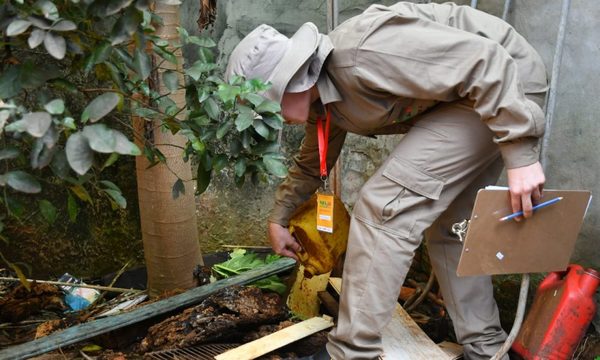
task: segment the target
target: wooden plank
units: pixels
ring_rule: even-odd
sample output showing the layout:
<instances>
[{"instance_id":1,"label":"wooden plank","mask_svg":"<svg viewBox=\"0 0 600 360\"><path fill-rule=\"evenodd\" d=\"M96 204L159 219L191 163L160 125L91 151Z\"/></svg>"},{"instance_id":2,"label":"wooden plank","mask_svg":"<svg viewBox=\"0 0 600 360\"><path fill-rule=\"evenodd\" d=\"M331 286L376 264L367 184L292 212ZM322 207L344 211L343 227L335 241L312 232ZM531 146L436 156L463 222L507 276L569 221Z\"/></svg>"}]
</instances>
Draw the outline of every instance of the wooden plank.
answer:
<instances>
[{"instance_id":1,"label":"wooden plank","mask_svg":"<svg viewBox=\"0 0 600 360\"><path fill-rule=\"evenodd\" d=\"M450 360L449 356L444 353L420 328L412 319L408 313L398 303L396 309L389 324L382 332L382 339L385 357L389 359L400 360L429 360L433 359L440 360ZM330 283L337 292L341 293L342 278L330 278Z\"/></svg>"},{"instance_id":2,"label":"wooden plank","mask_svg":"<svg viewBox=\"0 0 600 360\"><path fill-rule=\"evenodd\" d=\"M252 282L293 268L296 261L287 257L257 269L251 270L242 274L189 290L184 293L140 307L129 312L96 320L71 327L59 332L54 333L42 338L4 349L0 353L0 359L24 359L45 353L111 331L128 326L147 319L198 304L205 298L219 290L234 285L244 285Z\"/></svg>"},{"instance_id":3,"label":"wooden plank","mask_svg":"<svg viewBox=\"0 0 600 360\"><path fill-rule=\"evenodd\" d=\"M256 358L313 334L319 331L324 330L334 325L331 317L326 316L322 317L315 317L293 325L261 338L245 344L231 350L225 352L215 357L216 360L250 360Z\"/></svg>"}]
</instances>

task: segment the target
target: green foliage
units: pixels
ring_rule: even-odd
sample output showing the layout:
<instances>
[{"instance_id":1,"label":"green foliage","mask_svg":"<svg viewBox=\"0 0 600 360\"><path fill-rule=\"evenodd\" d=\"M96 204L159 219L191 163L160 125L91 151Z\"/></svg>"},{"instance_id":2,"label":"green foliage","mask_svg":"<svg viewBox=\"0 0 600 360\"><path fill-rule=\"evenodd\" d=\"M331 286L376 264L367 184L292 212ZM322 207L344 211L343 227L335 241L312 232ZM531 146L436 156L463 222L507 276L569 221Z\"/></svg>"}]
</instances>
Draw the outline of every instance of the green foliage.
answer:
<instances>
[{"instance_id":1,"label":"green foliage","mask_svg":"<svg viewBox=\"0 0 600 360\"><path fill-rule=\"evenodd\" d=\"M40 215L51 225L65 207L70 221L76 222L80 206L94 204L99 198L107 201L115 208L125 208L127 203L118 186L103 178L103 170L112 165L123 155L145 156L153 166L166 161L165 157L148 136L140 136L141 148L131 141L130 116L142 117L157 131L167 130L187 138L182 157L198 165L196 190L198 194L206 190L213 175L223 171L230 172L239 186L249 177L254 181L267 180L269 175L284 177L288 172L279 153L278 136L282 123L279 105L258 95L269 87L260 81L234 77L226 82L214 60L215 41L206 37L189 35L185 29L179 29L180 40L176 41L161 39L153 33L162 20L148 10L150 1L144 0L43 0L13 0L0 3L0 28L4 41L0 64L0 184L2 192L1 202L10 218L22 217L23 212L18 193L37 194L47 190L62 191L67 199L59 206L42 199L38 200ZM200 59L181 72L163 68L164 62L177 63L176 52L183 46L196 47ZM185 89L186 105L178 106L168 95ZM185 192L184 180L178 180L172 187L173 198ZM161 93L150 79L160 79L167 89Z\"/></svg>"},{"instance_id":2,"label":"green foliage","mask_svg":"<svg viewBox=\"0 0 600 360\"><path fill-rule=\"evenodd\" d=\"M230 253L230 259L221 263L213 265L212 269L219 277L224 278L237 275L250 270L255 269L275 261L281 258L279 255L270 254L264 259L259 258L256 253L248 252L244 249L236 249ZM267 289L282 294L286 291L286 287L277 275L274 275L254 282L249 285L258 287L262 289Z\"/></svg>"}]
</instances>

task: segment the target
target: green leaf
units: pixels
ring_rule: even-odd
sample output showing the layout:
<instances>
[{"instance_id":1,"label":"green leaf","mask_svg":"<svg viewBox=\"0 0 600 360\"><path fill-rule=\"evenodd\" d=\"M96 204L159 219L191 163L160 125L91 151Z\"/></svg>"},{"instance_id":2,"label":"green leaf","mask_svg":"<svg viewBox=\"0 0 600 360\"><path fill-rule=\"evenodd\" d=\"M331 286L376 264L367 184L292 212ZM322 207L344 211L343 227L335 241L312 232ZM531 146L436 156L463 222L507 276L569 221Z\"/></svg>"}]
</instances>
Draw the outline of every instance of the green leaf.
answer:
<instances>
[{"instance_id":1,"label":"green leaf","mask_svg":"<svg viewBox=\"0 0 600 360\"><path fill-rule=\"evenodd\" d=\"M84 110L81 117L81 121L84 122L90 121L95 122L105 116L113 110L118 104L121 100L121 96L119 94L112 92L107 92L97 97L91 102L88 105Z\"/></svg>"},{"instance_id":2,"label":"green leaf","mask_svg":"<svg viewBox=\"0 0 600 360\"><path fill-rule=\"evenodd\" d=\"M250 112L240 112L237 117L235 121L236 129L240 132L248 128L253 124L254 120L254 115Z\"/></svg>"},{"instance_id":3,"label":"green leaf","mask_svg":"<svg viewBox=\"0 0 600 360\"><path fill-rule=\"evenodd\" d=\"M134 66L136 71L142 80L146 80L151 73L152 69L152 63L150 57L143 50L138 48L134 53Z\"/></svg>"},{"instance_id":4,"label":"green leaf","mask_svg":"<svg viewBox=\"0 0 600 360\"><path fill-rule=\"evenodd\" d=\"M265 98L263 96L253 93L247 93L242 96L242 98L248 101L256 107L257 106L258 106L265 101Z\"/></svg>"},{"instance_id":5,"label":"green leaf","mask_svg":"<svg viewBox=\"0 0 600 360\"><path fill-rule=\"evenodd\" d=\"M66 156L65 151L61 150L54 154L50 167L53 173L61 179L65 179L69 174L69 165Z\"/></svg>"},{"instance_id":6,"label":"green leaf","mask_svg":"<svg viewBox=\"0 0 600 360\"><path fill-rule=\"evenodd\" d=\"M37 179L31 175L23 171L18 170L16 171L12 171L5 174L6 178L6 182L9 186L15 190L26 193L30 193L32 194L41 192L41 186Z\"/></svg>"},{"instance_id":7,"label":"green leaf","mask_svg":"<svg viewBox=\"0 0 600 360\"><path fill-rule=\"evenodd\" d=\"M174 184L172 188L172 197L173 199L177 199L178 198L180 194L185 194L185 186L182 180L183 179L178 179Z\"/></svg>"},{"instance_id":8,"label":"green leaf","mask_svg":"<svg viewBox=\"0 0 600 360\"><path fill-rule=\"evenodd\" d=\"M93 66L106 60L110 54L112 48L110 43L105 41L100 43L100 44L93 48L91 55L87 59L84 66L84 72L87 74L92 70ZM120 55L120 57L125 56L127 60L132 61L129 56L129 54L123 54L123 52L117 51L117 55Z\"/></svg>"},{"instance_id":9,"label":"green leaf","mask_svg":"<svg viewBox=\"0 0 600 360\"><path fill-rule=\"evenodd\" d=\"M84 175L91 167L93 163L93 152L89 144L88 140L81 131L76 133L71 135L67 140L65 151L66 151L67 159L69 164L74 171L80 175Z\"/></svg>"},{"instance_id":10,"label":"green leaf","mask_svg":"<svg viewBox=\"0 0 600 360\"><path fill-rule=\"evenodd\" d=\"M197 180L196 178L197 183L196 192L197 195L201 194L206 191L207 188L210 183L212 173L212 169L206 170L202 164L198 166L197 175Z\"/></svg>"},{"instance_id":11,"label":"green leaf","mask_svg":"<svg viewBox=\"0 0 600 360\"><path fill-rule=\"evenodd\" d=\"M258 155L262 155L260 156L270 153L279 153L280 149L280 146L278 142L274 141L275 142L262 142L253 147L252 152L251 150L252 153Z\"/></svg>"},{"instance_id":12,"label":"green leaf","mask_svg":"<svg viewBox=\"0 0 600 360\"><path fill-rule=\"evenodd\" d=\"M165 71L162 75L163 82L167 88L171 91L175 91L178 90L179 86L179 82L178 73L174 71Z\"/></svg>"},{"instance_id":13,"label":"green leaf","mask_svg":"<svg viewBox=\"0 0 600 360\"><path fill-rule=\"evenodd\" d=\"M31 22L26 20L16 19L10 23L6 30L6 35L9 36L16 36L21 34L26 31L31 26Z\"/></svg>"},{"instance_id":14,"label":"green leaf","mask_svg":"<svg viewBox=\"0 0 600 360\"><path fill-rule=\"evenodd\" d=\"M91 197L85 188L81 185L75 185L70 188L70 189L79 199L85 202L92 204L93 202Z\"/></svg>"},{"instance_id":15,"label":"green leaf","mask_svg":"<svg viewBox=\"0 0 600 360\"><path fill-rule=\"evenodd\" d=\"M213 169L217 172L218 172L225 168L228 164L229 160L228 161L228 156L224 154L220 154L216 156L215 156L213 160Z\"/></svg>"},{"instance_id":16,"label":"green leaf","mask_svg":"<svg viewBox=\"0 0 600 360\"><path fill-rule=\"evenodd\" d=\"M281 111L281 108L279 103L266 99L262 102L262 103L255 108L255 111L259 113L269 112L272 113L277 113Z\"/></svg>"},{"instance_id":17,"label":"green leaf","mask_svg":"<svg viewBox=\"0 0 600 360\"><path fill-rule=\"evenodd\" d=\"M217 93L220 99L224 102L230 102L235 100L240 93L240 89L241 90L239 86L234 86L227 84L219 84Z\"/></svg>"},{"instance_id":18,"label":"green leaf","mask_svg":"<svg viewBox=\"0 0 600 360\"><path fill-rule=\"evenodd\" d=\"M107 159L104 164L103 163L102 169L108 168L109 167L116 162L119 158L120 157L118 153L112 153Z\"/></svg>"},{"instance_id":19,"label":"green leaf","mask_svg":"<svg viewBox=\"0 0 600 360\"><path fill-rule=\"evenodd\" d=\"M137 108L135 109L134 110L134 114L141 117L146 118L152 119L153 118L160 113L152 109L148 108Z\"/></svg>"},{"instance_id":20,"label":"green leaf","mask_svg":"<svg viewBox=\"0 0 600 360\"><path fill-rule=\"evenodd\" d=\"M287 176L288 172L287 168L284 163L274 156L266 154L263 158L263 163L269 173L275 176L280 178L284 178Z\"/></svg>"},{"instance_id":21,"label":"green leaf","mask_svg":"<svg viewBox=\"0 0 600 360\"><path fill-rule=\"evenodd\" d=\"M72 31L77 29L77 25L71 21L67 20L62 20L57 23L51 27L51 30L56 31Z\"/></svg>"},{"instance_id":22,"label":"green leaf","mask_svg":"<svg viewBox=\"0 0 600 360\"><path fill-rule=\"evenodd\" d=\"M18 149L14 147L6 147L8 148L1 149L0 152L0 160L5 160L17 158L20 153L19 149Z\"/></svg>"},{"instance_id":23,"label":"green leaf","mask_svg":"<svg viewBox=\"0 0 600 360\"><path fill-rule=\"evenodd\" d=\"M118 131L113 129L112 131L115 139L115 146L114 151L119 154L124 155L128 155L137 156L142 154L142 153L138 146L129 140L125 135Z\"/></svg>"},{"instance_id":24,"label":"green leaf","mask_svg":"<svg viewBox=\"0 0 600 360\"><path fill-rule=\"evenodd\" d=\"M0 99L5 99L10 98L16 96L20 92L22 88L22 84L19 78L21 66L10 66L3 71L0 75Z\"/></svg>"},{"instance_id":25,"label":"green leaf","mask_svg":"<svg viewBox=\"0 0 600 360\"><path fill-rule=\"evenodd\" d=\"M233 126L233 122L229 121L226 121L219 126L216 133L216 138L220 140L221 139L225 136L226 136L229 131Z\"/></svg>"},{"instance_id":26,"label":"green leaf","mask_svg":"<svg viewBox=\"0 0 600 360\"><path fill-rule=\"evenodd\" d=\"M65 109L64 101L61 99L54 99L45 105L44 107L47 112L53 115L58 115L63 113Z\"/></svg>"},{"instance_id":27,"label":"green leaf","mask_svg":"<svg viewBox=\"0 0 600 360\"><path fill-rule=\"evenodd\" d=\"M180 37L180 39L182 42L183 43L188 43L189 35L188 31L184 28L182 27L177 27L177 31Z\"/></svg>"},{"instance_id":28,"label":"green leaf","mask_svg":"<svg viewBox=\"0 0 600 360\"><path fill-rule=\"evenodd\" d=\"M79 213L79 208L76 201L74 197L69 193L68 195L67 204L67 209L70 221L74 223L76 221L78 213Z\"/></svg>"},{"instance_id":29,"label":"green leaf","mask_svg":"<svg viewBox=\"0 0 600 360\"><path fill-rule=\"evenodd\" d=\"M234 166L234 169L236 177L240 177L244 176L247 167L245 158L241 158L237 160Z\"/></svg>"},{"instance_id":30,"label":"green leaf","mask_svg":"<svg viewBox=\"0 0 600 360\"><path fill-rule=\"evenodd\" d=\"M57 20L59 17L59 13L57 8L55 4L52 2L48 0L38 0L35 4L35 8L36 8L43 14L45 18L53 21Z\"/></svg>"},{"instance_id":31,"label":"green leaf","mask_svg":"<svg viewBox=\"0 0 600 360\"><path fill-rule=\"evenodd\" d=\"M7 207L10 213L14 216L18 218L20 218L24 215L25 211L25 207L23 203L21 201L14 197L6 196L5 199Z\"/></svg>"},{"instance_id":32,"label":"green leaf","mask_svg":"<svg viewBox=\"0 0 600 360\"><path fill-rule=\"evenodd\" d=\"M120 191L118 191L111 189L104 189L103 191L109 195L112 199L120 208L125 209L127 205L127 201L126 200L122 195Z\"/></svg>"},{"instance_id":33,"label":"green leaf","mask_svg":"<svg viewBox=\"0 0 600 360\"><path fill-rule=\"evenodd\" d=\"M52 225L55 221L57 217L57 211L53 204L50 201L46 200L42 200L38 203L40 211L43 217L48 223Z\"/></svg>"},{"instance_id":34,"label":"green leaf","mask_svg":"<svg viewBox=\"0 0 600 360\"><path fill-rule=\"evenodd\" d=\"M58 78L60 79L54 79L49 81L48 83L53 87L57 89L64 90L71 93L78 93L78 90L75 84L63 78Z\"/></svg>"},{"instance_id":35,"label":"green leaf","mask_svg":"<svg viewBox=\"0 0 600 360\"><path fill-rule=\"evenodd\" d=\"M109 0L107 6L106 11L106 15L109 16L116 14L120 11L129 6L133 1L134 0Z\"/></svg>"},{"instance_id":36,"label":"green leaf","mask_svg":"<svg viewBox=\"0 0 600 360\"><path fill-rule=\"evenodd\" d=\"M113 129L108 128L105 124L95 124L88 126L84 127L82 134L87 138L89 146L92 150L102 153L110 153L114 152L116 141Z\"/></svg>"},{"instance_id":37,"label":"green leaf","mask_svg":"<svg viewBox=\"0 0 600 360\"><path fill-rule=\"evenodd\" d=\"M117 185L110 181L106 180L102 180L98 182L103 185L106 189L110 189L119 192L121 192L120 188Z\"/></svg>"},{"instance_id":38,"label":"green leaf","mask_svg":"<svg viewBox=\"0 0 600 360\"><path fill-rule=\"evenodd\" d=\"M287 291L287 287L277 275L273 275L266 278L258 280L248 285L253 286L263 289L269 290L277 293L282 295Z\"/></svg>"},{"instance_id":39,"label":"green leaf","mask_svg":"<svg viewBox=\"0 0 600 360\"><path fill-rule=\"evenodd\" d=\"M269 137L270 132L268 128L266 126L261 120L262 119L254 119L253 124L253 126L257 133L261 136L266 139Z\"/></svg>"},{"instance_id":40,"label":"green leaf","mask_svg":"<svg viewBox=\"0 0 600 360\"><path fill-rule=\"evenodd\" d=\"M126 11L124 15L119 18L113 27L111 32L112 46L117 45L122 43L127 40L135 33L137 29L139 24L143 21L143 14L139 11L132 7L129 7Z\"/></svg>"},{"instance_id":41,"label":"green leaf","mask_svg":"<svg viewBox=\"0 0 600 360\"><path fill-rule=\"evenodd\" d=\"M38 29L34 29L31 33L28 39L28 44L31 49L33 49L40 45L44 40L46 35L46 32L42 30Z\"/></svg>"},{"instance_id":42,"label":"green leaf","mask_svg":"<svg viewBox=\"0 0 600 360\"><path fill-rule=\"evenodd\" d=\"M66 40L62 36L55 34L51 32L47 32L45 36L43 42L46 49L51 56L59 60L63 59L66 54Z\"/></svg>"},{"instance_id":43,"label":"green leaf","mask_svg":"<svg viewBox=\"0 0 600 360\"><path fill-rule=\"evenodd\" d=\"M210 124L210 120L207 116L203 115L201 116L197 116L191 119L195 124L201 127L205 126Z\"/></svg>"},{"instance_id":44,"label":"green leaf","mask_svg":"<svg viewBox=\"0 0 600 360\"><path fill-rule=\"evenodd\" d=\"M62 121L62 125L67 128L70 129L74 130L77 128L75 124L75 120L73 118L69 117L65 117Z\"/></svg>"},{"instance_id":45,"label":"green leaf","mask_svg":"<svg viewBox=\"0 0 600 360\"><path fill-rule=\"evenodd\" d=\"M283 122L282 118L278 115L273 115L275 116L266 116L262 119L265 124L274 129L279 130L283 128Z\"/></svg>"},{"instance_id":46,"label":"green leaf","mask_svg":"<svg viewBox=\"0 0 600 360\"><path fill-rule=\"evenodd\" d=\"M177 64L178 63L177 58L173 53L169 51L164 48L158 46L154 46L153 48L154 52L160 56L160 57L173 64Z\"/></svg>"},{"instance_id":47,"label":"green leaf","mask_svg":"<svg viewBox=\"0 0 600 360\"><path fill-rule=\"evenodd\" d=\"M9 132L13 131L20 132L26 131L31 135L35 137L42 137L46 132L51 125L52 119L50 115L46 112L35 112L23 115L22 119L15 122L5 127L5 131Z\"/></svg>"},{"instance_id":48,"label":"green leaf","mask_svg":"<svg viewBox=\"0 0 600 360\"><path fill-rule=\"evenodd\" d=\"M203 107L207 114L211 119L217 120L219 119L220 109L218 103L211 97L210 97L203 102Z\"/></svg>"},{"instance_id":49,"label":"green leaf","mask_svg":"<svg viewBox=\"0 0 600 360\"><path fill-rule=\"evenodd\" d=\"M200 77L203 74L207 73L217 68L218 66L217 64L209 63L204 63L200 61L197 61L189 68L185 70L185 73L196 81L198 81Z\"/></svg>"},{"instance_id":50,"label":"green leaf","mask_svg":"<svg viewBox=\"0 0 600 360\"><path fill-rule=\"evenodd\" d=\"M189 42L202 47L209 48L215 47L216 45L215 41L208 37L202 36L189 36L188 40Z\"/></svg>"}]
</instances>

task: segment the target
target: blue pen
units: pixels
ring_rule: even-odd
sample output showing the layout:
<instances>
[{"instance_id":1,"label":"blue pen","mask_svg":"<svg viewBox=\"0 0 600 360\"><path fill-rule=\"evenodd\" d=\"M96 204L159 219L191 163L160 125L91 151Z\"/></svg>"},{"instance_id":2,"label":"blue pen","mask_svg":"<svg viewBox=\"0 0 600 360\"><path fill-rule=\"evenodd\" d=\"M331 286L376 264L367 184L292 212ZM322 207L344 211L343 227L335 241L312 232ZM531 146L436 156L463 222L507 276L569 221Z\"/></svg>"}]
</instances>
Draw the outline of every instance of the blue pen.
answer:
<instances>
[{"instance_id":1,"label":"blue pen","mask_svg":"<svg viewBox=\"0 0 600 360\"><path fill-rule=\"evenodd\" d=\"M543 202L532 207L533 212L534 211L541 208L554 204L563 199L563 197L558 197L553 199ZM504 221L516 218L516 217L521 216L523 215L523 211L519 211L519 212L514 213L501 218L500 221Z\"/></svg>"}]
</instances>

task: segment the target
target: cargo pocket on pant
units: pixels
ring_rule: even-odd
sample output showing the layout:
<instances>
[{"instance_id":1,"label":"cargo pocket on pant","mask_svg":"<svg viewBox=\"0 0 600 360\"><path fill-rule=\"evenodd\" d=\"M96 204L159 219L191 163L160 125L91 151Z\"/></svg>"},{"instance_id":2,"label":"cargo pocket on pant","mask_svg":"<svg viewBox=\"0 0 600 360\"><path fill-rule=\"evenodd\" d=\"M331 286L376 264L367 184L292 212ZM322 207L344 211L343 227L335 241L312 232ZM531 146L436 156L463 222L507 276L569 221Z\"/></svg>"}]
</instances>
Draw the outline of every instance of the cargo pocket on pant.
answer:
<instances>
[{"instance_id":1,"label":"cargo pocket on pant","mask_svg":"<svg viewBox=\"0 0 600 360\"><path fill-rule=\"evenodd\" d=\"M445 183L445 179L441 177L418 168L407 161L396 157L391 159L383 173L383 176L399 185L400 185L398 195L382 208L382 221L385 223L393 219L400 213L407 212L414 209L414 213L406 215L413 218L417 217L420 211L426 211L426 209L418 209L431 200L438 200Z\"/></svg>"}]
</instances>

